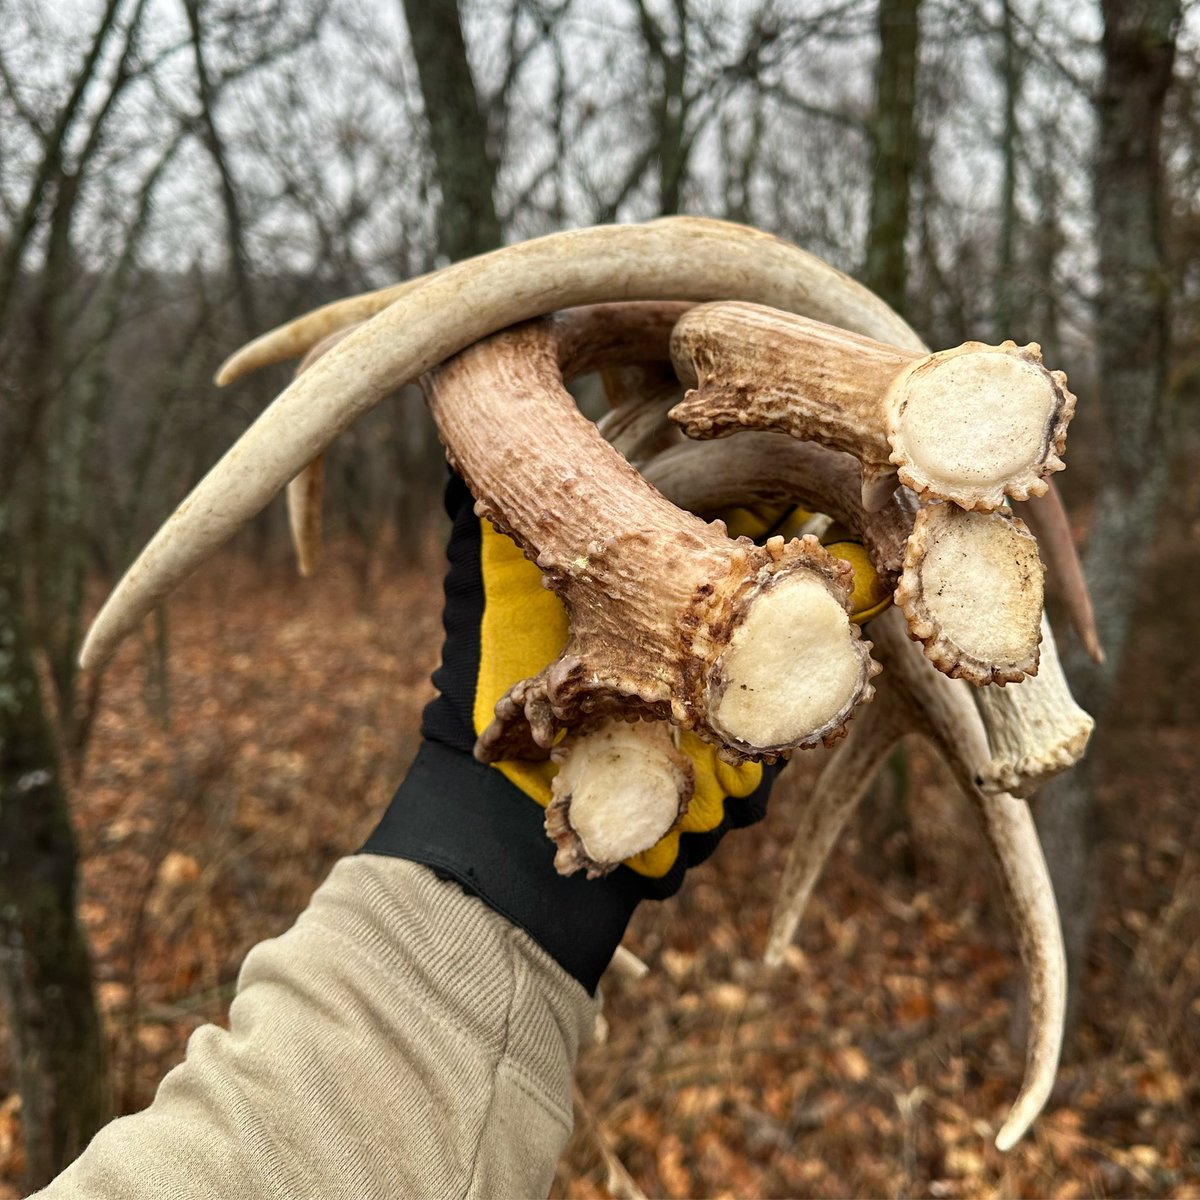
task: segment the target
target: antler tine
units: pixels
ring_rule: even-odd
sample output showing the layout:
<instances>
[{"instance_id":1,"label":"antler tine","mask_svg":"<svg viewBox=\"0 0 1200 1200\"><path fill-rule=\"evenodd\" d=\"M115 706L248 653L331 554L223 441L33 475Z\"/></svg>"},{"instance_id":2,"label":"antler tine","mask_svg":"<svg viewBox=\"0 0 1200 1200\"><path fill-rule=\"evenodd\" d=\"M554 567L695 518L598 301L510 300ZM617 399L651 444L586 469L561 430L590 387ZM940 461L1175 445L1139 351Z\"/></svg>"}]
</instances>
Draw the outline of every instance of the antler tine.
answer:
<instances>
[{"instance_id":1,"label":"antler tine","mask_svg":"<svg viewBox=\"0 0 1200 1200\"><path fill-rule=\"evenodd\" d=\"M1050 624L1043 613L1040 667L1037 676L1000 688L982 688L974 695L985 725L991 754L977 772L977 782L985 793L1007 792L1022 797L1030 796L1048 780L1077 763L1085 753L1095 722L1075 701L1062 670Z\"/></svg>"},{"instance_id":2,"label":"antler tine","mask_svg":"<svg viewBox=\"0 0 1200 1200\"><path fill-rule=\"evenodd\" d=\"M865 325L901 341L916 337L879 299L809 254L765 234L720 222L681 218L642 226L613 226L556 234L458 264L402 290L392 304L349 336L289 386L182 504L126 574L95 621L80 656L84 666L96 666L159 601L256 513L355 419L401 385L497 329L556 308L612 300L746 298Z\"/></svg>"},{"instance_id":3,"label":"antler tine","mask_svg":"<svg viewBox=\"0 0 1200 1200\"><path fill-rule=\"evenodd\" d=\"M315 572L319 564L322 546L322 506L324 475L324 455L320 454L304 467L302 471L287 484L287 507L290 532L300 575L306 578ZM330 334L311 349L299 364L295 374L300 375L359 326L354 324Z\"/></svg>"},{"instance_id":4,"label":"antler tine","mask_svg":"<svg viewBox=\"0 0 1200 1200\"><path fill-rule=\"evenodd\" d=\"M974 802L998 870L1024 964L1029 992L1030 1027L1027 1040L1025 1078L1020 1093L998 1135L997 1146L1005 1151L1018 1141L1045 1104L1052 1090L1065 1022L1066 992L1066 962L1053 887L1028 805L1007 794L985 794L975 780L988 755L987 738L969 688L938 673L909 640L892 611L871 622L872 635L888 676L912 721L914 730L937 744L960 786Z\"/></svg>"},{"instance_id":5,"label":"antler tine","mask_svg":"<svg viewBox=\"0 0 1200 1200\"><path fill-rule=\"evenodd\" d=\"M753 258L758 256L791 258L792 283L783 286L793 303L763 300L850 328L899 346L921 350L924 344L908 325L883 300L823 261L777 238L737 223L690 216L672 216L657 220L639 228L704 232L742 250L744 280L760 275ZM258 369L305 353L332 332L372 318L439 275L481 265L511 253L511 247L472 258L448 268L393 285L326 304L261 335L229 356L219 369L214 382L223 387ZM526 244L537 247L565 236L556 234ZM742 296L743 290L735 287L719 295ZM714 291L703 299L718 296Z\"/></svg>"},{"instance_id":6,"label":"antler tine","mask_svg":"<svg viewBox=\"0 0 1200 1200\"><path fill-rule=\"evenodd\" d=\"M1021 510L1037 538L1046 559L1049 572L1059 585L1071 620L1089 656L1097 663L1104 663L1105 655L1100 639L1088 586L1061 497L1053 486L1043 496L1030 498Z\"/></svg>"},{"instance_id":7,"label":"antler tine","mask_svg":"<svg viewBox=\"0 0 1200 1200\"><path fill-rule=\"evenodd\" d=\"M777 903L772 913L763 961L775 968L784 961L785 951L793 941L812 892L840 834L895 744L909 731L908 721L886 698L888 687L886 675L880 674L875 701L857 714L844 741L834 747L810 795L799 807L799 813ZM794 791L800 784L800 776L789 766L773 786L774 803L780 803L779 789Z\"/></svg>"}]
</instances>

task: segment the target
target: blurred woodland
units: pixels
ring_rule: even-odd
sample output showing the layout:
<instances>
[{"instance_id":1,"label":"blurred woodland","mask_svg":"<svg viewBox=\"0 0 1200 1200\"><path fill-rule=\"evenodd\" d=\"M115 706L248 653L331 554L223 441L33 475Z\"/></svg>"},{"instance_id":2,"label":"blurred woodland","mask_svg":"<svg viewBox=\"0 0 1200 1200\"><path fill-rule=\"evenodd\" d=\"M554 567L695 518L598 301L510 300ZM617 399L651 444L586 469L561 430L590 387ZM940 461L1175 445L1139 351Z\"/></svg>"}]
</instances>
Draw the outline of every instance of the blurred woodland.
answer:
<instances>
[{"instance_id":1,"label":"blurred woodland","mask_svg":"<svg viewBox=\"0 0 1200 1200\"><path fill-rule=\"evenodd\" d=\"M647 980L606 984L608 1035L581 1063L576 1134L559 1170L560 1195L1200 1196L1200 471L1200 5L1191 0L206 0L0 0L0 1197L19 1195L69 1162L109 1115L142 1108L199 1023L222 1019L248 947L287 928L333 861L360 845L410 761L440 639L443 456L418 394L409 388L338 439L326 475L329 560L316 580L296 579L279 503L165 605L102 674L74 665L88 617L150 534L288 379L278 367L220 394L210 376L229 350L290 315L505 243L568 227L691 211L750 223L800 244L879 291L934 348L976 339L1036 341L1080 397L1060 486L1081 545L1108 659L1092 665L1064 626L1058 636L1077 697L1100 721L1087 762L1034 801L1069 940L1074 1022L1054 1100L1032 1134L1005 1158L988 1135L1020 1081L1020 964L956 790L916 745L867 801L824 875L785 971L760 965L767 918L789 837L788 805L725 845L671 904L641 908L627 943L653 968Z\"/></svg>"}]
</instances>

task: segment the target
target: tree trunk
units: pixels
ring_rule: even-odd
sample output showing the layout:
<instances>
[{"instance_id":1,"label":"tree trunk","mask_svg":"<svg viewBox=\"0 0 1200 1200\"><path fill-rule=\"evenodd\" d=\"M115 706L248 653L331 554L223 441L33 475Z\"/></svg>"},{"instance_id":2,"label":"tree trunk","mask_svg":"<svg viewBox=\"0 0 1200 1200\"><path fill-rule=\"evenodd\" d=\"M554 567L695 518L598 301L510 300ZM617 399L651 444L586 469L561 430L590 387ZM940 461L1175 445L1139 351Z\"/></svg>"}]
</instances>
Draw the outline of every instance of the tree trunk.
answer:
<instances>
[{"instance_id":1,"label":"tree trunk","mask_svg":"<svg viewBox=\"0 0 1200 1200\"><path fill-rule=\"evenodd\" d=\"M503 233L495 206L495 166L488 151L487 132L469 64L456 0L404 0L404 9L410 33L442 199L439 215L438 240L440 253L453 262L500 246Z\"/></svg>"},{"instance_id":2,"label":"tree trunk","mask_svg":"<svg viewBox=\"0 0 1200 1200\"><path fill-rule=\"evenodd\" d=\"M876 74L876 105L872 131L875 153L871 197L870 220L864 282L898 311L904 313L907 282L906 240L909 222L910 182L917 160L917 139L915 119L919 0L880 0L878 20L880 45Z\"/></svg>"},{"instance_id":3,"label":"tree trunk","mask_svg":"<svg viewBox=\"0 0 1200 1200\"><path fill-rule=\"evenodd\" d=\"M44 1184L75 1157L110 1114L103 1039L94 1004L88 952L75 917L75 845L51 729L44 710L23 612L23 594L4 501L0 501L0 991L7 1009L17 1087L21 1097L27 1156L25 1184L31 1188Z\"/></svg>"},{"instance_id":4,"label":"tree trunk","mask_svg":"<svg viewBox=\"0 0 1200 1200\"><path fill-rule=\"evenodd\" d=\"M911 180L917 166L918 142L915 121L916 88L919 36L918 10L921 0L880 0L878 15L880 46L876 69L876 105L871 130L875 153L864 282L901 314L905 314L908 273L906 245L909 223ZM890 755L886 768L873 783L864 811L869 832L865 842L872 847L885 847L889 856L889 868L912 880L917 868L907 793L908 765L906 748L900 745Z\"/></svg>"},{"instance_id":5,"label":"tree trunk","mask_svg":"<svg viewBox=\"0 0 1200 1200\"><path fill-rule=\"evenodd\" d=\"M216 92L206 60L200 0L183 0L188 21L200 114L199 125L203 141L218 172L222 207L225 216L230 268L245 334L252 335L260 328L251 280L250 256L246 246L244 218L230 163L229 153L219 132L215 116Z\"/></svg>"},{"instance_id":6,"label":"tree trunk","mask_svg":"<svg viewBox=\"0 0 1200 1200\"><path fill-rule=\"evenodd\" d=\"M1022 64L1015 38L1012 0L1003 0L1001 8L1001 49L999 66L1003 91L1004 111L1001 139L1002 174L1001 183L1000 216L994 301L994 335L997 341L1009 338L1020 340L1013 326L1018 312L1016 293L1017 167L1018 140L1017 107L1021 86Z\"/></svg>"},{"instance_id":7,"label":"tree trunk","mask_svg":"<svg viewBox=\"0 0 1200 1200\"><path fill-rule=\"evenodd\" d=\"M1097 313L1098 383L1094 401L1105 427L1094 521L1083 558L1107 662L1093 665L1072 645L1065 660L1077 697L1098 719L1091 767L1056 781L1044 790L1037 806L1038 822L1064 922L1073 999L1077 994L1092 915L1090 854L1093 788L1107 720L1115 708L1113 692L1152 547L1170 468L1169 403L1166 386L1169 327L1169 277L1163 250L1164 207L1160 147L1163 108L1172 73L1181 0L1102 0L1104 67L1098 103L1098 144L1094 178L1101 287Z\"/></svg>"}]
</instances>

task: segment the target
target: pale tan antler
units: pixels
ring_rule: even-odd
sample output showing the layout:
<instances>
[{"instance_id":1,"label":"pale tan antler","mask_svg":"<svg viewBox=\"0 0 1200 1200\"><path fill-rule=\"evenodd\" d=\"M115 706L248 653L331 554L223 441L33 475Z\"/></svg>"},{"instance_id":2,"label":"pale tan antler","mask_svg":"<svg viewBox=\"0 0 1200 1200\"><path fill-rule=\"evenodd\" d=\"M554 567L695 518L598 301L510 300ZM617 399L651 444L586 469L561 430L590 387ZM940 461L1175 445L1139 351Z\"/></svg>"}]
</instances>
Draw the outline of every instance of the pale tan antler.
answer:
<instances>
[{"instance_id":1,"label":"pale tan antler","mask_svg":"<svg viewBox=\"0 0 1200 1200\"><path fill-rule=\"evenodd\" d=\"M315 572L319 564L322 545L322 500L324 480L324 455L320 454L304 467L302 472L287 483L287 506L290 532L300 574L306 578ZM300 375L359 326L352 325L328 335L307 353L297 368L296 375Z\"/></svg>"},{"instance_id":2,"label":"pale tan antler","mask_svg":"<svg viewBox=\"0 0 1200 1200\"><path fill-rule=\"evenodd\" d=\"M949 500L966 509L995 510L1009 497L1020 499L1046 491L1045 475L1062 469L1061 455L1075 402L1062 373L1045 370L1036 344L1020 348L1008 341L997 348L974 342L932 355L908 351L757 304L718 303L699 306L682 318L672 337L672 357L680 378L696 387L671 414L691 437L722 437L743 428L775 429L853 453L863 464L864 505L870 509L885 501L899 480L925 498Z\"/></svg>"},{"instance_id":3,"label":"pale tan antler","mask_svg":"<svg viewBox=\"0 0 1200 1200\"><path fill-rule=\"evenodd\" d=\"M1065 964L1053 892L1027 806L976 781L995 769L996 759L989 759L988 739L1015 725L1026 751L1078 711L1068 691L1046 690L1046 681L1059 676L1049 627L1043 631L1048 653L1041 677L1005 687L970 688L939 675L904 634L898 613L889 611L870 623L885 668L875 702L856 714L846 739L835 748L808 802L803 805L768 940L767 961L777 965L794 936L811 891L847 819L897 741L908 732L921 732L936 744L975 803L1002 880L1029 980L1031 1013L1025 1084L996 1141L1002 1150L1012 1147L1040 1111L1052 1087L1061 1040L1065 1003ZM646 464L645 471L675 502L705 511L735 502L798 502L827 507L870 546L891 546L893 556L905 545L914 510L899 503L907 493L901 489L880 513L864 513L859 500L858 473L846 455L769 434L747 434L733 440L724 463L698 445L676 446ZM1013 698L1024 688L1038 688L1040 721L1014 720ZM984 724L990 710L998 714L999 729ZM992 710L973 708L971 700L994 702Z\"/></svg>"},{"instance_id":4,"label":"pale tan antler","mask_svg":"<svg viewBox=\"0 0 1200 1200\"><path fill-rule=\"evenodd\" d=\"M942 591L942 607L969 598L974 606L954 615L963 640L979 647L998 610L1028 614L1033 605L1024 572L1012 566L1031 551L1019 526L1013 532L1017 553L1009 553L1005 543L1013 519L1004 514L969 514L941 504L919 508L908 489L899 489L882 509L870 514L860 507L858 464L848 455L774 434L751 432L724 443L684 443L659 454L644 465L643 474L679 506L707 515L741 503L799 504L828 513L862 539L882 582L922 613L910 598ZM973 691L991 746L991 758L981 768L978 781L983 791L1028 796L1050 778L1078 762L1084 754L1094 723L1074 700L1059 662L1053 634L1038 604L1040 651L1038 674L1003 687L978 687ZM970 525L986 521L995 527L965 546L950 538L951 553L934 578L922 577L932 566L922 558L920 576L903 567L914 525L931 513ZM1029 557L1023 570L1038 573ZM939 626L933 628L939 643L945 640ZM910 622L910 637L930 630L914 631Z\"/></svg>"},{"instance_id":5,"label":"pale tan antler","mask_svg":"<svg viewBox=\"0 0 1200 1200\"><path fill-rule=\"evenodd\" d=\"M509 324L565 306L616 300L742 298L824 314L901 342L916 340L910 329L871 293L794 246L747 228L691 217L639 226L613 226L556 234L455 265L402 290L390 306L349 336L289 386L200 484L149 544L119 584L94 623L80 655L84 666L96 666L158 602L252 517L350 423L400 386L468 345ZM291 353L305 350L331 330L319 321L315 337L283 337ZM265 342L255 353L255 361L268 361L272 352ZM241 369L231 364L223 378Z\"/></svg>"},{"instance_id":6,"label":"pale tan antler","mask_svg":"<svg viewBox=\"0 0 1200 1200\"><path fill-rule=\"evenodd\" d=\"M1095 619L1091 598L1066 511L1057 489L1050 487L1044 496L1030 498L1020 511L1037 538L1052 578L1056 580L1070 618L1089 656L1097 663L1104 663L1105 656Z\"/></svg>"},{"instance_id":7,"label":"pale tan antler","mask_svg":"<svg viewBox=\"0 0 1200 1200\"><path fill-rule=\"evenodd\" d=\"M741 258L739 283L733 281L727 290L695 296L686 289L640 296L633 293L596 298L582 303L621 299L684 298L707 299L719 296L755 299L857 331L898 346L921 350L924 345L902 318L877 296L823 261L778 238L741 224L691 216L661 218L646 225L599 228L667 230L674 249L676 232L688 236L698 233L717 240ZM547 250L559 256L570 239L580 240L597 232L593 229L556 234L473 258L448 268L367 293L331 302L265 333L230 356L218 370L215 382L222 387L268 365L303 355L331 333L372 318L438 276L451 273L458 278L485 271L496 260L512 263L515 250L526 257L541 256ZM761 285L765 269L770 272L780 268L772 291L777 299L768 299ZM565 302L557 302L513 321L567 306Z\"/></svg>"},{"instance_id":8,"label":"pale tan antler","mask_svg":"<svg viewBox=\"0 0 1200 1200\"><path fill-rule=\"evenodd\" d=\"M1020 1094L996 1138L997 1147L1007 1151L1027 1130L1049 1097L1057 1066L1065 1018L1066 972L1061 932L1052 886L1028 806L1010 795L985 793L974 781L988 755L986 736L969 688L938 673L906 636L898 613L891 609L870 624L877 654L884 666L875 702L852 724L847 740L835 749L801 816L768 937L767 961L778 964L794 935L811 890L841 829L893 745L906 733L918 733L933 742L976 807L1001 880L1027 975L1030 1013L1025 1079Z\"/></svg>"},{"instance_id":9,"label":"pale tan antler","mask_svg":"<svg viewBox=\"0 0 1200 1200\"><path fill-rule=\"evenodd\" d=\"M981 688L976 696L990 746L990 759L979 768L977 779L982 790L989 793L1005 792L1028 798L1051 778L1076 764L1084 756L1095 722L1075 701L1061 667L1050 625L1043 614L1040 667L1037 676L999 688Z\"/></svg>"},{"instance_id":10,"label":"pale tan antler","mask_svg":"<svg viewBox=\"0 0 1200 1200\"><path fill-rule=\"evenodd\" d=\"M665 362L641 364L602 372L601 376L610 409L596 422L601 435L636 467L685 439L678 427L667 419L667 414L682 397L682 388L667 358Z\"/></svg>"}]
</instances>

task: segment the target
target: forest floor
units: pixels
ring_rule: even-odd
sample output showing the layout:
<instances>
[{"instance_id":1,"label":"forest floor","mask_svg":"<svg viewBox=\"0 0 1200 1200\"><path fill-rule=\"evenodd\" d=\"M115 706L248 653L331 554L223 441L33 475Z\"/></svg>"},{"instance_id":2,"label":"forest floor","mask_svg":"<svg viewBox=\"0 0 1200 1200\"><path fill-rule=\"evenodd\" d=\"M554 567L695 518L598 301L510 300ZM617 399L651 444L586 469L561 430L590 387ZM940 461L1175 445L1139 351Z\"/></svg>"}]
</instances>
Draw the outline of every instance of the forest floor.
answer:
<instances>
[{"instance_id":1,"label":"forest floor","mask_svg":"<svg viewBox=\"0 0 1200 1200\"><path fill-rule=\"evenodd\" d=\"M1097 858L1098 909L1079 1026L1045 1115L1008 1157L990 1143L1022 1080L1022 1053L1011 1040L1020 961L966 806L926 749L909 748L907 804L876 795L863 805L821 879L786 967L771 973L759 961L797 801L775 803L764 824L731 837L671 903L641 906L625 943L652 968L641 982L605 979L607 1039L582 1055L576 1131L559 1168L555 1194L571 1198L631 1194L686 1196L1200 1196L1200 669L1195 634L1200 578L1200 520L1176 519L1161 540L1154 577L1171 581L1148 604L1123 701L1103 746ZM368 568L342 550L312 582L231 555L188 584L171 604L167 671L160 670L150 635L125 647L109 670L93 735L73 793L82 860L81 913L92 947L119 1111L142 1108L200 1023L224 1020L239 964L250 946L287 928L335 859L359 846L409 763L440 644L440 551L430 548L423 567L395 568L381 552ZM0 1200L15 1196L21 1160L19 1104L0 1048ZM798 768L815 779L819 753Z\"/></svg>"}]
</instances>

